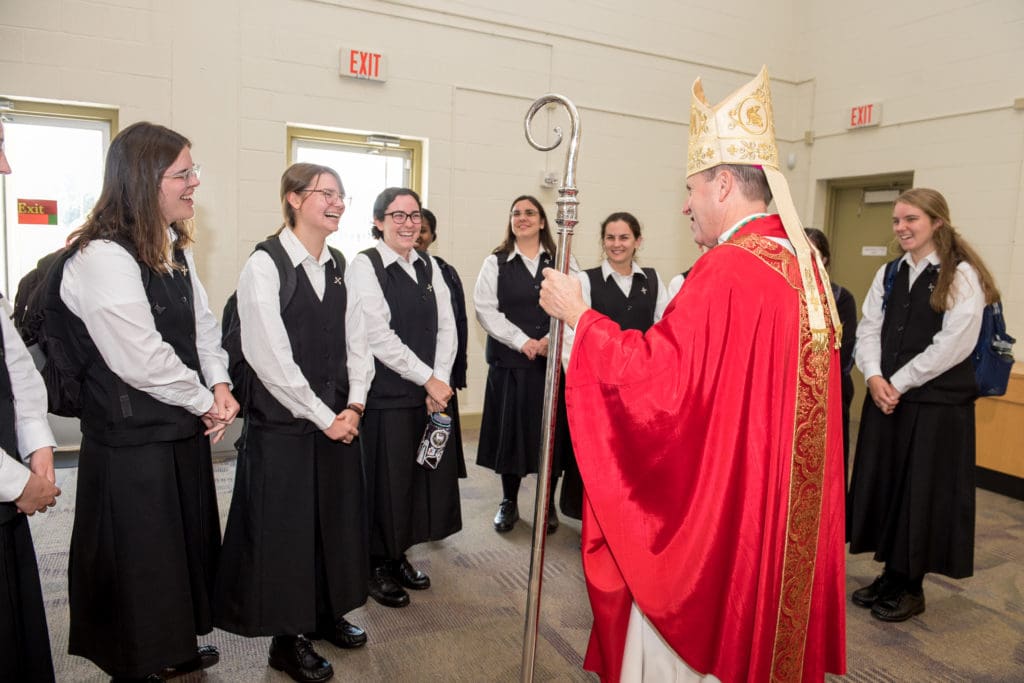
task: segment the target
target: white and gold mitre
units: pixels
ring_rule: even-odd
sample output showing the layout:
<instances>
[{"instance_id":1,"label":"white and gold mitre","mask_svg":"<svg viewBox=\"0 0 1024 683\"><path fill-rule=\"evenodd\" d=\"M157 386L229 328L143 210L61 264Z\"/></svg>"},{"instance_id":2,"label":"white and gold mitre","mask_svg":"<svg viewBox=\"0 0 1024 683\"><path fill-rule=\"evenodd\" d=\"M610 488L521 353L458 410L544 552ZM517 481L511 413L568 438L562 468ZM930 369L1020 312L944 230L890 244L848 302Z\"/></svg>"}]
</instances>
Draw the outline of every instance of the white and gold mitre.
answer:
<instances>
[{"instance_id":1,"label":"white and gold mitre","mask_svg":"<svg viewBox=\"0 0 1024 683\"><path fill-rule=\"evenodd\" d=\"M720 164L756 165L778 169L779 165L767 68L763 67L753 80L739 88L713 108L707 103L700 77L693 83L690 119L687 177Z\"/></svg>"},{"instance_id":2,"label":"white and gold mitre","mask_svg":"<svg viewBox=\"0 0 1024 683\"><path fill-rule=\"evenodd\" d=\"M758 166L763 170L787 235L797 257L812 335L817 349L822 350L827 347L828 331L825 324L825 305L836 331L835 344L838 349L842 331L828 278L819 254L806 237L784 176L780 169L767 67L763 66L755 78L735 91L714 107L708 105L700 78L694 82L692 92L686 178L723 164ZM811 267L814 261L824 285L824 305Z\"/></svg>"}]
</instances>

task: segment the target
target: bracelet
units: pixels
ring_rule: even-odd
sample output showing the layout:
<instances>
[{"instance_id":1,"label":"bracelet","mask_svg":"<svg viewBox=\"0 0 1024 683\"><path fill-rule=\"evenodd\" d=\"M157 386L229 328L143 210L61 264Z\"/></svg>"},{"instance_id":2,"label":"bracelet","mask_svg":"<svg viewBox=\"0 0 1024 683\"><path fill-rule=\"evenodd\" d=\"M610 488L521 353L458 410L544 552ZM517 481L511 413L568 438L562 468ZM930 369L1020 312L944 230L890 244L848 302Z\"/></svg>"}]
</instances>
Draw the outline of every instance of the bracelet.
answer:
<instances>
[{"instance_id":1,"label":"bracelet","mask_svg":"<svg viewBox=\"0 0 1024 683\"><path fill-rule=\"evenodd\" d=\"M345 407L354 412L361 418L363 417L364 413L364 409L355 404L349 404Z\"/></svg>"}]
</instances>

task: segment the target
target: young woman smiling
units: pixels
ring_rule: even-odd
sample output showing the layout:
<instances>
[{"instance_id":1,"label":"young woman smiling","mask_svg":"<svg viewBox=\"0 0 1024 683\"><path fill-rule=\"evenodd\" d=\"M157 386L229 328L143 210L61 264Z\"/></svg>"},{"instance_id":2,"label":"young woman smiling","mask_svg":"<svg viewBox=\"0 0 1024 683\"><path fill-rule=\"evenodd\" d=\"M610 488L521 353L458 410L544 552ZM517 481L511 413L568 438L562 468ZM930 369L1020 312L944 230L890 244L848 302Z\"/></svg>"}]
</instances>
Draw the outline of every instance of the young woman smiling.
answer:
<instances>
[{"instance_id":1,"label":"young woman smiling","mask_svg":"<svg viewBox=\"0 0 1024 683\"><path fill-rule=\"evenodd\" d=\"M246 636L272 636L268 663L300 682L329 679L333 666L315 651L304 633L346 649L360 647L368 640L363 630L349 623L343 615L367 601L366 518L360 450L355 443L373 370L362 313L346 283L344 255L327 247L326 238L337 231L345 206L345 192L338 174L329 167L300 162L289 167L281 177L280 196L285 222L275 236L259 244L244 266L237 291L242 352L253 373L217 583L215 610L217 627ZM285 307L281 308L281 280L275 260L285 262L294 270L295 288Z\"/></svg>"},{"instance_id":2,"label":"young woman smiling","mask_svg":"<svg viewBox=\"0 0 1024 683\"><path fill-rule=\"evenodd\" d=\"M867 379L868 393L865 399L849 491L847 526L851 553L874 551L876 560L884 563L884 572L873 583L853 592L852 601L883 621L903 621L926 610L922 582L925 573L936 572L956 579L973 575L975 499L975 437L974 406L977 390L970 356L978 338L984 306L1000 298L992 278L982 260L952 225L946 199L934 189L914 188L897 197L893 213L893 232L904 254L893 263L897 269L890 282L885 282L890 263L878 270L864 303L855 350L856 363Z\"/></svg>"},{"instance_id":3,"label":"young woman smiling","mask_svg":"<svg viewBox=\"0 0 1024 683\"><path fill-rule=\"evenodd\" d=\"M429 576L412 566L405 553L414 544L443 538L462 529L457 458L446 455L434 470L416 463L417 448L431 413L444 411L453 394L450 377L456 353L456 329L450 294L435 258L414 248L423 218L418 194L409 188L387 188L376 198L372 214L377 245L360 253L352 262L353 291L359 300L366 319L368 341L375 359L376 373L367 400L362 432L369 512L371 574L369 582L369 595L385 606L402 607L410 603L406 589L421 590L431 587Z\"/></svg>"}]
</instances>

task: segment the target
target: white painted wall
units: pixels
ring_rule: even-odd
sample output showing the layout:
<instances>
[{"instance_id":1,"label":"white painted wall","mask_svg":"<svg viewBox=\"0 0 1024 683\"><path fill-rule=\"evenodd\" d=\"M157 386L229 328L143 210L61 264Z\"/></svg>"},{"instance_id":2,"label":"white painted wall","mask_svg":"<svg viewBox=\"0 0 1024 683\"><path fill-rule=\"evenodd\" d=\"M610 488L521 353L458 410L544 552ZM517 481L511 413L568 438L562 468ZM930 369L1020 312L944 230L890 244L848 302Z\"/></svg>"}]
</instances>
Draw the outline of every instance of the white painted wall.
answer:
<instances>
[{"instance_id":1,"label":"white painted wall","mask_svg":"<svg viewBox=\"0 0 1024 683\"><path fill-rule=\"evenodd\" d=\"M666 281L696 258L682 207L690 84L700 74L710 99L717 102L767 63L771 73L781 158L795 153L797 164L789 174L797 207L819 225L825 212L824 179L913 169L916 183L935 186L949 197L955 221L988 259L1003 290L1012 331L1024 330L1024 206L1024 113L1011 108L1024 91L1024 5L1018 0L915 0L897 4L869 0L850 8L836 3L685 0L624 3L607 0L423 0L415 3L366 0L182 0L172 3L137 0L0 0L0 95L116 105L122 126L145 119L169 125L191 138L204 171L199 198L199 263L215 307L226 298L252 245L280 224L277 183L286 162L286 124L291 123L418 137L427 141L428 185L425 200L441 220L437 251L456 266L470 291L483 258L502 238L509 202L520 193L534 193L544 201L553 220L556 192L539 187L541 171L563 171L564 149L543 155L526 145L521 120L531 100L550 90L569 96L581 110L583 133L578 171L580 219L574 250L584 267L597 262L599 221L613 210L632 210L646 226L642 263L658 268ZM338 77L338 51L341 46L383 51L388 61L386 84ZM471 323L470 389L462 401L466 411L480 410L485 372L482 331ZM849 105L882 100L885 120L878 129L847 132L843 123ZM561 115L540 114L534 134L541 139ZM806 130L816 133L813 146L802 142Z\"/></svg>"}]
</instances>

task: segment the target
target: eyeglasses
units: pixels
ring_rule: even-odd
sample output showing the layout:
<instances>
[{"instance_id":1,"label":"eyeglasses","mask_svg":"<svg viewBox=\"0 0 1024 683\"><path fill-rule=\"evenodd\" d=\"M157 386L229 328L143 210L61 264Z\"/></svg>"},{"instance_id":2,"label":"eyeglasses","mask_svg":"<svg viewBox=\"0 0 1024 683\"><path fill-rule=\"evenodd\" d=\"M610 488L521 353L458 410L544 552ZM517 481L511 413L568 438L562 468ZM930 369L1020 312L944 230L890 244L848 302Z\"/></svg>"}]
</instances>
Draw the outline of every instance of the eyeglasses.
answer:
<instances>
[{"instance_id":1,"label":"eyeglasses","mask_svg":"<svg viewBox=\"0 0 1024 683\"><path fill-rule=\"evenodd\" d=\"M198 181L200 177L201 168L197 163L190 168L180 172L163 176L163 177L167 178L184 180L188 184L193 176Z\"/></svg>"},{"instance_id":2,"label":"eyeglasses","mask_svg":"<svg viewBox=\"0 0 1024 683\"><path fill-rule=\"evenodd\" d=\"M400 226L404 224L408 218L413 224L421 224L422 220L422 214L418 211L410 213L402 211L396 211L383 214L386 217L390 216L396 226Z\"/></svg>"},{"instance_id":3,"label":"eyeglasses","mask_svg":"<svg viewBox=\"0 0 1024 683\"><path fill-rule=\"evenodd\" d=\"M534 209L528 209L521 211L512 211L510 214L512 218L526 217L531 218L537 217L540 213Z\"/></svg>"},{"instance_id":4,"label":"eyeglasses","mask_svg":"<svg viewBox=\"0 0 1024 683\"><path fill-rule=\"evenodd\" d=\"M317 193L321 194L328 203L332 203L336 200L344 203L349 199L344 193L340 193L332 189L306 189L302 192Z\"/></svg>"}]
</instances>

